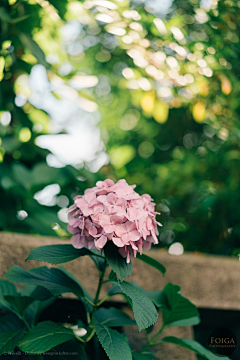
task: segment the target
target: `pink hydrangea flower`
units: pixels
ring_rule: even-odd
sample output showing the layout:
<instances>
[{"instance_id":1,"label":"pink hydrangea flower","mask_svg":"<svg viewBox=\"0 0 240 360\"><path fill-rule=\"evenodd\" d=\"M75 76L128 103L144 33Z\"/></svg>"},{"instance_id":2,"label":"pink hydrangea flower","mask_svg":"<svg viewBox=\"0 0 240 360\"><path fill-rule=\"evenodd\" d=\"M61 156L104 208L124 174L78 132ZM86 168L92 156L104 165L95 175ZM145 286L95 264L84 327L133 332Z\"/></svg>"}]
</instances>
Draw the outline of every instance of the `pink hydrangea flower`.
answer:
<instances>
[{"instance_id":1,"label":"pink hydrangea flower","mask_svg":"<svg viewBox=\"0 0 240 360\"><path fill-rule=\"evenodd\" d=\"M95 187L86 190L83 196L78 196L74 198L74 203L69 209L69 218L68 231L72 234L71 243L76 248L86 247L92 249L102 250L108 241L112 241L118 248L119 253L129 262L136 255L138 251L142 254L142 249L150 250L152 243L158 244L157 234L158 235L157 225L162 226L156 220L155 203L153 203L151 198L147 193L141 196L134 191L135 185L128 185L125 179L119 180L115 185L112 180L108 179L104 181L98 181Z\"/></svg>"}]
</instances>

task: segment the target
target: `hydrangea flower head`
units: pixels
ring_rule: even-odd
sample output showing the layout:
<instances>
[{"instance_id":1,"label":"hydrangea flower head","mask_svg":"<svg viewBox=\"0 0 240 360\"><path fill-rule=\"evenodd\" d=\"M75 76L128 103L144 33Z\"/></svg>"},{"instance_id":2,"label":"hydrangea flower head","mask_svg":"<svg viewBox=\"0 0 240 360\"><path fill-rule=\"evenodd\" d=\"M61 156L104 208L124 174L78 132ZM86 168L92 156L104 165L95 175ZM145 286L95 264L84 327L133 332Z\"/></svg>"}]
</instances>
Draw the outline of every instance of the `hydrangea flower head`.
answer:
<instances>
[{"instance_id":1,"label":"hydrangea flower head","mask_svg":"<svg viewBox=\"0 0 240 360\"><path fill-rule=\"evenodd\" d=\"M147 193L141 196L134 191L135 185L128 185L126 180L122 179L115 183L112 180L108 179L104 181L98 181L95 187L85 190L84 195L75 197L74 203L69 209L68 215L69 219L68 230L72 234L71 243L76 248L86 247L90 249L102 250L108 241L112 241L118 249L119 253L129 262L136 255L138 251L142 254L142 249L150 250L152 243L157 244L158 240L156 235L158 235L157 225L162 225L156 221L155 203L153 203L151 198Z\"/></svg>"}]
</instances>

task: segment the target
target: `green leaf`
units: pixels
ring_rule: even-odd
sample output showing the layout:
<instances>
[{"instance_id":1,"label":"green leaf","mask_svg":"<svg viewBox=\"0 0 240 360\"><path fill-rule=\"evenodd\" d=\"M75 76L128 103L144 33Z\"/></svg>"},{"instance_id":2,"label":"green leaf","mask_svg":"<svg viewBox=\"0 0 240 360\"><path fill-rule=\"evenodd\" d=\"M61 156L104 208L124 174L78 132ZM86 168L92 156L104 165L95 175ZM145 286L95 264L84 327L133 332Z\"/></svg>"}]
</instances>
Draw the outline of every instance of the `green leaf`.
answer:
<instances>
[{"instance_id":1,"label":"green leaf","mask_svg":"<svg viewBox=\"0 0 240 360\"><path fill-rule=\"evenodd\" d=\"M5 22L11 23L12 21L12 19L5 8L4 7L0 7L0 19Z\"/></svg>"},{"instance_id":2,"label":"green leaf","mask_svg":"<svg viewBox=\"0 0 240 360\"><path fill-rule=\"evenodd\" d=\"M25 296L4 296L4 297L7 301L17 312L22 317L23 317L26 310L29 305L34 301L35 301L33 298Z\"/></svg>"},{"instance_id":3,"label":"green leaf","mask_svg":"<svg viewBox=\"0 0 240 360\"><path fill-rule=\"evenodd\" d=\"M25 167L24 165L20 164L14 164L12 167L13 175L14 179L20 184L27 190L31 190L30 189L32 185L32 179L30 170Z\"/></svg>"},{"instance_id":4,"label":"green leaf","mask_svg":"<svg viewBox=\"0 0 240 360\"><path fill-rule=\"evenodd\" d=\"M117 282L117 277L114 271L112 269L109 275L108 280Z\"/></svg>"},{"instance_id":5,"label":"green leaf","mask_svg":"<svg viewBox=\"0 0 240 360\"><path fill-rule=\"evenodd\" d=\"M138 252L136 258L155 268L161 272L163 274L167 273L166 272L166 269L160 262L155 259L148 256L144 254L140 255Z\"/></svg>"},{"instance_id":6,"label":"green leaf","mask_svg":"<svg viewBox=\"0 0 240 360\"><path fill-rule=\"evenodd\" d=\"M50 4L52 4L58 12L60 17L64 20L64 16L67 10L68 1L66 0L60 0L62 1L56 0L49 0Z\"/></svg>"},{"instance_id":7,"label":"green leaf","mask_svg":"<svg viewBox=\"0 0 240 360\"><path fill-rule=\"evenodd\" d=\"M102 258L104 258L100 255L96 254L90 250L86 248L78 249L74 248L71 244L61 244L57 245L52 245L42 246L35 248L31 250L29 255L25 261L30 260L36 260L49 263L54 265L59 264L65 263L86 255L93 255Z\"/></svg>"},{"instance_id":8,"label":"green leaf","mask_svg":"<svg viewBox=\"0 0 240 360\"><path fill-rule=\"evenodd\" d=\"M202 346L201 344L194 340L190 339L182 339L171 336L169 336L162 339L161 342L166 343L172 343L186 348L193 351L197 354L201 356L206 359L211 360L219 360L219 356L214 355L214 354ZM222 360L231 360L227 357L221 357Z\"/></svg>"},{"instance_id":9,"label":"green leaf","mask_svg":"<svg viewBox=\"0 0 240 360\"><path fill-rule=\"evenodd\" d=\"M129 317L126 313L113 307L109 307L111 308L102 308L98 309L96 313L95 318L98 322L109 327L114 327L132 325L136 325L136 322Z\"/></svg>"},{"instance_id":10,"label":"green leaf","mask_svg":"<svg viewBox=\"0 0 240 360\"><path fill-rule=\"evenodd\" d=\"M0 294L1 294L0 296L10 295L15 296L18 294L17 291L16 286L12 283L6 280L0 280Z\"/></svg>"},{"instance_id":11,"label":"green leaf","mask_svg":"<svg viewBox=\"0 0 240 360\"><path fill-rule=\"evenodd\" d=\"M120 285L120 287L125 294L130 298L130 302L133 310L134 316L135 319L139 329L139 332L143 329L147 328L152 325L157 321L158 315L158 314L155 307L153 303L145 294L145 293L131 284L127 282L123 281Z\"/></svg>"},{"instance_id":12,"label":"green leaf","mask_svg":"<svg viewBox=\"0 0 240 360\"><path fill-rule=\"evenodd\" d=\"M162 306L162 302L161 300L163 292L163 291L160 290L148 291L139 286L137 283L133 282L127 282L132 285L144 293L157 307L161 307ZM108 290L108 295L111 296L119 294L124 294L120 286L119 285L115 285ZM113 282L115 281L113 280L112 280Z\"/></svg>"},{"instance_id":13,"label":"green leaf","mask_svg":"<svg viewBox=\"0 0 240 360\"><path fill-rule=\"evenodd\" d=\"M39 46L33 39L30 34L24 33L19 33L19 38L23 45L23 46L28 48L31 52L37 59L40 65L41 63L44 67L49 68L49 64L45 61L45 55L41 48Z\"/></svg>"},{"instance_id":14,"label":"green leaf","mask_svg":"<svg viewBox=\"0 0 240 360\"><path fill-rule=\"evenodd\" d=\"M142 288L141 286L134 282L128 282L131 284L135 287L141 290L157 307L161 307L162 305L162 303L163 291L160 290L148 291Z\"/></svg>"},{"instance_id":15,"label":"green leaf","mask_svg":"<svg viewBox=\"0 0 240 360\"><path fill-rule=\"evenodd\" d=\"M164 288L162 295L158 300L160 305L162 302L163 321L164 325L171 326L184 326L195 325L199 324L200 320L198 311L197 307L193 304L187 299L181 295L180 291L180 287L169 282Z\"/></svg>"},{"instance_id":16,"label":"green leaf","mask_svg":"<svg viewBox=\"0 0 240 360\"><path fill-rule=\"evenodd\" d=\"M109 265L112 269L119 277L122 282L124 278L125 278L131 275L132 271L132 263L126 263L126 259L125 259L119 254L118 249L112 242L107 242L107 243L104 248L104 251L106 259Z\"/></svg>"},{"instance_id":17,"label":"green leaf","mask_svg":"<svg viewBox=\"0 0 240 360\"><path fill-rule=\"evenodd\" d=\"M38 318L42 311L56 301L56 297L52 296L51 292L49 291L45 288L41 286L31 285L28 284L21 289L20 294L23 296L29 296L36 300L31 304L30 304L26 310L25 314L25 318L30 325L33 326L36 322Z\"/></svg>"},{"instance_id":18,"label":"green leaf","mask_svg":"<svg viewBox=\"0 0 240 360\"><path fill-rule=\"evenodd\" d=\"M8 313L4 315L1 315L0 320L0 333L5 332L12 331L16 331L20 330L25 329L25 325L22 320L20 320L18 316L16 314L12 313ZM1 338L1 334L0 336Z\"/></svg>"},{"instance_id":19,"label":"green leaf","mask_svg":"<svg viewBox=\"0 0 240 360\"><path fill-rule=\"evenodd\" d=\"M90 255L90 257L94 262L99 271L102 272L103 268L104 270L105 264L106 259L103 257L99 255L97 250L93 250L91 251L95 254L94 255Z\"/></svg>"},{"instance_id":20,"label":"green leaf","mask_svg":"<svg viewBox=\"0 0 240 360\"><path fill-rule=\"evenodd\" d=\"M133 354L133 359L136 360L152 360L153 357L150 355L149 356L145 354L139 353L134 351Z\"/></svg>"},{"instance_id":21,"label":"green leaf","mask_svg":"<svg viewBox=\"0 0 240 360\"><path fill-rule=\"evenodd\" d=\"M58 268L62 271L74 281L79 284L79 285L82 289L85 297L87 297L93 304L94 300L90 293L82 286L77 278L69 271L65 268L63 267L65 266L61 266ZM88 302L84 299L81 299L84 305L89 312L92 312L93 308L93 306Z\"/></svg>"},{"instance_id":22,"label":"green leaf","mask_svg":"<svg viewBox=\"0 0 240 360\"><path fill-rule=\"evenodd\" d=\"M110 296L111 296L119 294L124 294L122 289L121 289L119 285L115 285L113 286L109 289L107 294Z\"/></svg>"},{"instance_id":23,"label":"green leaf","mask_svg":"<svg viewBox=\"0 0 240 360\"><path fill-rule=\"evenodd\" d=\"M0 280L0 308L5 309L12 311L12 310L9 304L5 299L4 296L17 296L18 294L15 285L5 280Z\"/></svg>"},{"instance_id":24,"label":"green leaf","mask_svg":"<svg viewBox=\"0 0 240 360\"><path fill-rule=\"evenodd\" d=\"M32 353L41 353L49 350L60 344L70 340L70 339L74 338L74 333L69 329L65 328L62 324L58 324L51 321L46 321L40 323L34 328L29 331L21 340L18 346L22 351Z\"/></svg>"},{"instance_id":25,"label":"green leaf","mask_svg":"<svg viewBox=\"0 0 240 360\"><path fill-rule=\"evenodd\" d=\"M128 342L125 336L116 331L111 329L106 326L99 323L95 317L94 322L97 336L101 344L108 356L110 360L132 360L132 356L130 347Z\"/></svg>"},{"instance_id":26,"label":"green leaf","mask_svg":"<svg viewBox=\"0 0 240 360\"><path fill-rule=\"evenodd\" d=\"M3 21L10 23L17 23L22 21L28 18L29 16L30 15L26 15L16 18L11 18L7 11L2 6L0 9L0 19Z\"/></svg>"},{"instance_id":27,"label":"green leaf","mask_svg":"<svg viewBox=\"0 0 240 360\"><path fill-rule=\"evenodd\" d=\"M8 279L16 282L26 284L39 285L44 287L50 291L53 295L57 296L63 293L70 292L75 294L80 297L84 296L84 292L78 283L71 278L65 273L59 269L53 268L42 267L30 270L25 270L20 267L14 264L5 275Z\"/></svg>"},{"instance_id":28,"label":"green leaf","mask_svg":"<svg viewBox=\"0 0 240 360\"><path fill-rule=\"evenodd\" d=\"M64 343L57 346L52 349L51 358L53 360L90 360L87 355L84 348L83 347L80 342L80 341L71 340L69 341ZM54 355L53 352L57 352ZM71 351L68 350L71 349ZM45 359L46 360L47 356Z\"/></svg>"},{"instance_id":29,"label":"green leaf","mask_svg":"<svg viewBox=\"0 0 240 360\"><path fill-rule=\"evenodd\" d=\"M20 331L9 331L1 333L0 340L0 356L5 353L12 353L15 348L18 344L20 339L21 339L23 331L22 333L21 329Z\"/></svg>"},{"instance_id":30,"label":"green leaf","mask_svg":"<svg viewBox=\"0 0 240 360\"><path fill-rule=\"evenodd\" d=\"M37 322L40 315L43 311L55 302L57 298L56 297L52 297L48 299L43 301L36 300L31 304L30 304L26 310L25 314L25 318L27 322L28 322L30 326L34 326Z\"/></svg>"},{"instance_id":31,"label":"green leaf","mask_svg":"<svg viewBox=\"0 0 240 360\"><path fill-rule=\"evenodd\" d=\"M21 296L29 296L35 299L35 300L39 300L43 301L48 299L53 296L52 295L51 292L41 286L32 285L28 284L29 285L25 285L20 291Z\"/></svg>"}]
</instances>

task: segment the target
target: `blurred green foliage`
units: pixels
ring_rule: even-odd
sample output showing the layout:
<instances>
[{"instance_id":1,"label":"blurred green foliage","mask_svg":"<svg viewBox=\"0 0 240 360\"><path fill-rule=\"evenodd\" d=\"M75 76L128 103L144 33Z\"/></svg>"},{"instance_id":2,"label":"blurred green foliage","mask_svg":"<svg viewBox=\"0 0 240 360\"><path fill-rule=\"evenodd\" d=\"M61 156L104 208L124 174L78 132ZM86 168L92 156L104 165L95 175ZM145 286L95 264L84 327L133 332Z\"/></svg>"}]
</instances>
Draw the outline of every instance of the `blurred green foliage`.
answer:
<instances>
[{"instance_id":1,"label":"blurred green foliage","mask_svg":"<svg viewBox=\"0 0 240 360\"><path fill-rule=\"evenodd\" d=\"M1 145L0 150L0 226L0 230L65 236L66 224L57 217L57 213L62 206L58 199L63 195L69 199L95 183L99 179L109 177L115 180L124 177L131 184L137 184L137 191L150 193L157 205L157 210L161 212L160 220L164 225L160 232L160 246L167 247L174 242L181 242L186 250L238 255L240 245L240 172L239 167L240 155L239 82L240 64L239 60L240 12L239 3L231 1L185 1L175 0L165 13L160 13L155 1L81 1L6 0L1 2L0 11L1 41L0 68ZM35 64L40 64L46 68L49 82L59 81L79 99L83 99L90 104L96 103L101 116L99 127L110 161L96 173L68 166L57 168L50 167L46 162L48 151L36 146L36 139L39 135L51 133L49 114L34 107L31 101L31 89L24 84ZM39 205L33 194L52 184L59 184L60 189L52 206ZM67 38L66 24L81 24L81 31L74 37ZM97 85L78 86L79 79L93 75L98 77ZM50 91L60 102L63 95L53 86ZM20 105L15 99L24 95L25 103ZM70 65L70 70L64 73L61 69L64 64ZM53 54L58 61L48 60Z\"/></svg>"}]
</instances>

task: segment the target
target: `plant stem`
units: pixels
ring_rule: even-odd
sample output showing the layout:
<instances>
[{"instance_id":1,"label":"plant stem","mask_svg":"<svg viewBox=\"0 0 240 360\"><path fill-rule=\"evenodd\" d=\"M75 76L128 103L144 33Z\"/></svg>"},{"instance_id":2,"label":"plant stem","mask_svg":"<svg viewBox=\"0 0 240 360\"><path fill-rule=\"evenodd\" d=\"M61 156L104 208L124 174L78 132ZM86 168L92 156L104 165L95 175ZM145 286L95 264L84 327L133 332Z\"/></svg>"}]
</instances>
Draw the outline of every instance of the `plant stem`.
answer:
<instances>
[{"instance_id":1,"label":"plant stem","mask_svg":"<svg viewBox=\"0 0 240 360\"><path fill-rule=\"evenodd\" d=\"M151 340L151 342L154 342L162 333L164 331L166 327L165 325L162 325L161 329L159 331Z\"/></svg>"},{"instance_id":2,"label":"plant stem","mask_svg":"<svg viewBox=\"0 0 240 360\"><path fill-rule=\"evenodd\" d=\"M155 345L153 346L158 345L164 343L161 341L163 340L156 342L155 341L152 345L152 346Z\"/></svg>"},{"instance_id":3,"label":"plant stem","mask_svg":"<svg viewBox=\"0 0 240 360\"><path fill-rule=\"evenodd\" d=\"M77 336L75 336L79 341L85 343L86 341L81 338Z\"/></svg>"},{"instance_id":4,"label":"plant stem","mask_svg":"<svg viewBox=\"0 0 240 360\"><path fill-rule=\"evenodd\" d=\"M87 310L86 314L87 316L87 322L89 325L91 321L90 314Z\"/></svg>"},{"instance_id":5,"label":"plant stem","mask_svg":"<svg viewBox=\"0 0 240 360\"><path fill-rule=\"evenodd\" d=\"M86 342L90 341L94 335L95 334L95 330L94 328L89 336L86 340Z\"/></svg>"},{"instance_id":6,"label":"plant stem","mask_svg":"<svg viewBox=\"0 0 240 360\"><path fill-rule=\"evenodd\" d=\"M90 305L95 306L95 304L89 299L85 296L84 297L84 298Z\"/></svg>"},{"instance_id":7,"label":"plant stem","mask_svg":"<svg viewBox=\"0 0 240 360\"><path fill-rule=\"evenodd\" d=\"M100 301L99 302L99 298L102 286L104 282L104 278L107 265L107 261L105 260L104 266L102 271L100 274L100 276L97 290L95 298L93 304L89 299L85 298L86 302L87 301L94 307L93 311L91 315L91 319L89 323L89 327L88 328L85 342L87 342L91 340L95 333L94 324L93 325L94 320L94 316L97 310L97 308L102 302L106 300L106 297Z\"/></svg>"},{"instance_id":8,"label":"plant stem","mask_svg":"<svg viewBox=\"0 0 240 360\"><path fill-rule=\"evenodd\" d=\"M144 352L146 350L151 346L156 345L161 343L161 341L157 342L154 341L162 334L162 333L165 329L166 327L167 326L163 325L157 334L151 339L148 340L151 340L147 343L149 344L146 344L140 352Z\"/></svg>"},{"instance_id":9,"label":"plant stem","mask_svg":"<svg viewBox=\"0 0 240 360\"><path fill-rule=\"evenodd\" d=\"M113 281L108 279L106 281L105 279L102 283L102 284Z\"/></svg>"},{"instance_id":10,"label":"plant stem","mask_svg":"<svg viewBox=\"0 0 240 360\"><path fill-rule=\"evenodd\" d=\"M98 302L97 306L99 306L105 301L112 296L108 295L103 298L103 299Z\"/></svg>"},{"instance_id":11,"label":"plant stem","mask_svg":"<svg viewBox=\"0 0 240 360\"><path fill-rule=\"evenodd\" d=\"M19 316L20 318L24 323L28 329L29 331L31 328L27 322L24 317Z\"/></svg>"},{"instance_id":12,"label":"plant stem","mask_svg":"<svg viewBox=\"0 0 240 360\"><path fill-rule=\"evenodd\" d=\"M100 276L99 282L95 298L94 303L94 308L92 316L92 320L93 320L93 316L94 316L98 305L98 301L100 294L101 288L102 286L105 273L107 264L106 259L104 265L104 266Z\"/></svg>"}]
</instances>

